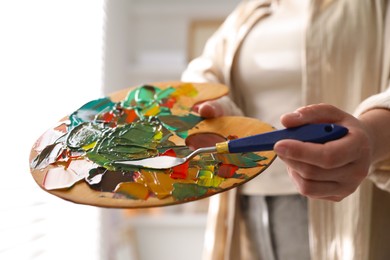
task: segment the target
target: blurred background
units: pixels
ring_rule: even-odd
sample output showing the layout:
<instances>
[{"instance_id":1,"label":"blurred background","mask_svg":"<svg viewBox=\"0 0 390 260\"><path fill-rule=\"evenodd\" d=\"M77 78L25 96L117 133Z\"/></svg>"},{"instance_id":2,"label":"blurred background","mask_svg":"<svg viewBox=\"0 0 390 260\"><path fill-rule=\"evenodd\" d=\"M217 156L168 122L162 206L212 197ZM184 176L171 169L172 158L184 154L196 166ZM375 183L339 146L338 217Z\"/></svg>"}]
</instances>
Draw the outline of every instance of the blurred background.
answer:
<instances>
[{"instance_id":1,"label":"blurred background","mask_svg":"<svg viewBox=\"0 0 390 260\"><path fill-rule=\"evenodd\" d=\"M37 138L60 119L87 102L121 89L154 81L177 80L190 59L198 55L206 39L217 27L228 13L235 7L239 0L91 0L78 1L38 0L33 1L23 0L6 1L0 0L0 84L1 88L0 181L0 259L95 259L100 260L201 259L207 208L207 200L175 206L145 210L130 210L106 209L76 204L62 200L41 190L31 177L28 160L31 148Z\"/></svg>"}]
</instances>

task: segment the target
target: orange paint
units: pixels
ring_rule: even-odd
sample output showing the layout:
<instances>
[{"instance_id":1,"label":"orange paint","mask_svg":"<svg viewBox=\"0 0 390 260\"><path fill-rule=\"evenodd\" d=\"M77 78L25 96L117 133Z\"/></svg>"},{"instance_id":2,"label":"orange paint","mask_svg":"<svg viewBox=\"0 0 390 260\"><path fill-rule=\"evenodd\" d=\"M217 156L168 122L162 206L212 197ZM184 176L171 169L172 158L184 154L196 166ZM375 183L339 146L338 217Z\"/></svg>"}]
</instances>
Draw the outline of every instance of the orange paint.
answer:
<instances>
[{"instance_id":1,"label":"orange paint","mask_svg":"<svg viewBox=\"0 0 390 260\"><path fill-rule=\"evenodd\" d=\"M143 184L131 182L123 182L118 184L114 191L115 193L124 195L127 197L138 199L145 200L149 197L149 192L148 188L143 185Z\"/></svg>"},{"instance_id":2,"label":"orange paint","mask_svg":"<svg viewBox=\"0 0 390 260\"><path fill-rule=\"evenodd\" d=\"M173 185L174 181L166 172L162 171L141 169L140 172L141 174L134 180L138 183L140 183L146 186L157 198L162 199L166 197L170 196L173 189Z\"/></svg>"}]
</instances>

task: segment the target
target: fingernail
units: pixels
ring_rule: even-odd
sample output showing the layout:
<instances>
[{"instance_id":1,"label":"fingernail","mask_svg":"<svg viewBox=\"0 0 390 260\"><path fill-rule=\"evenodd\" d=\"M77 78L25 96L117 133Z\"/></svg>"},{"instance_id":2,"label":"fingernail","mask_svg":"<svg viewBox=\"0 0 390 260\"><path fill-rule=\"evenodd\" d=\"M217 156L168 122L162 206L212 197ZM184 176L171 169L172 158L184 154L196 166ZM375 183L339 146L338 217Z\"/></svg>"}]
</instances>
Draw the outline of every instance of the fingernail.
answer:
<instances>
[{"instance_id":1,"label":"fingernail","mask_svg":"<svg viewBox=\"0 0 390 260\"><path fill-rule=\"evenodd\" d=\"M302 116L303 115L299 112L297 111L293 111L295 112L290 113L290 117L291 116L298 118Z\"/></svg>"}]
</instances>

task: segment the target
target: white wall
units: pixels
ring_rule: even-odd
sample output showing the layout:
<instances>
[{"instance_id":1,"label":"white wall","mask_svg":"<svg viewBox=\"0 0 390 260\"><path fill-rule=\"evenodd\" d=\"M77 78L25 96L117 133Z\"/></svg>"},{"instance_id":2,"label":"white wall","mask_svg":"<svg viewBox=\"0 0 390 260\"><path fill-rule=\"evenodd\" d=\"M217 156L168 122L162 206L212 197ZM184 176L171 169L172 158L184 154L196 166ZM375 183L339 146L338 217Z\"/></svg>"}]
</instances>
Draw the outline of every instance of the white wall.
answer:
<instances>
[{"instance_id":1,"label":"white wall","mask_svg":"<svg viewBox=\"0 0 390 260\"><path fill-rule=\"evenodd\" d=\"M0 78L1 98L0 107L1 115L0 156L1 160L0 217L0 259L36 260L99 259L99 209L69 202L54 196L42 190L35 182L30 173L29 157L32 146L41 134L54 125L62 118L90 100L101 96L103 0L89 0L81 1L75 0L63 1L41 0L15 0L13 1L0 1Z\"/></svg>"},{"instance_id":2,"label":"white wall","mask_svg":"<svg viewBox=\"0 0 390 260\"><path fill-rule=\"evenodd\" d=\"M105 48L105 59L106 63L104 80L105 92L107 93L127 87L153 81L176 80L180 78L180 74L187 64L187 38L191 22L197 20L224 19L240 0L135 0L129 1L119 0L117 1L108 1L106 9L107 16Z\"/></svg>"}]
</instances>

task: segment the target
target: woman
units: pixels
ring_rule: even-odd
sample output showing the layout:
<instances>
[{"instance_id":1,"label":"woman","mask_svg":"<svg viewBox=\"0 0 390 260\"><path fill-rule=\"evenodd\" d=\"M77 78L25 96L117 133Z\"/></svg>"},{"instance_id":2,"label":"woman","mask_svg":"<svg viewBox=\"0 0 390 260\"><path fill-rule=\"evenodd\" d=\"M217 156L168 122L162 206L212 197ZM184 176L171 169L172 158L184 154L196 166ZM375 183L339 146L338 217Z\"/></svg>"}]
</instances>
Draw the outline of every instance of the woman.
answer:
<instances>
[{"instance_id":1,"label":"woman","mask_svg":"<svg viewBox=\"0 0 390 260\"><path fill-rule=\"evenodd\" d=\"M232 13L217 32L209 39L201 56L190 63L182 77L183 81L204 81L224 83L230 87L231 97L204 103L198 106L199 113L207 118L228 115L242 115L259 118L276 126L292 127L307 123L330 122L341 124L349 128L349 136L322 146L288 140L277 143L275 150L281 160L257 178L238 191L234 190L211 198L205 245L205 259L355 259L381 259L390 257L389 248L382 246L383 240L373 240L379 236L386 236L390 211L389 194L378 189L390 191L390 131L386 130L390 128L390 3L386 0L260 0L242 2ZM283 221L283 216L288 216L289 221ZM307 206L303 195L309 199ZM301 105L305 106L289 114ZM282 218L282 224L276 222Z\"/></svg>"}]
</instances>

